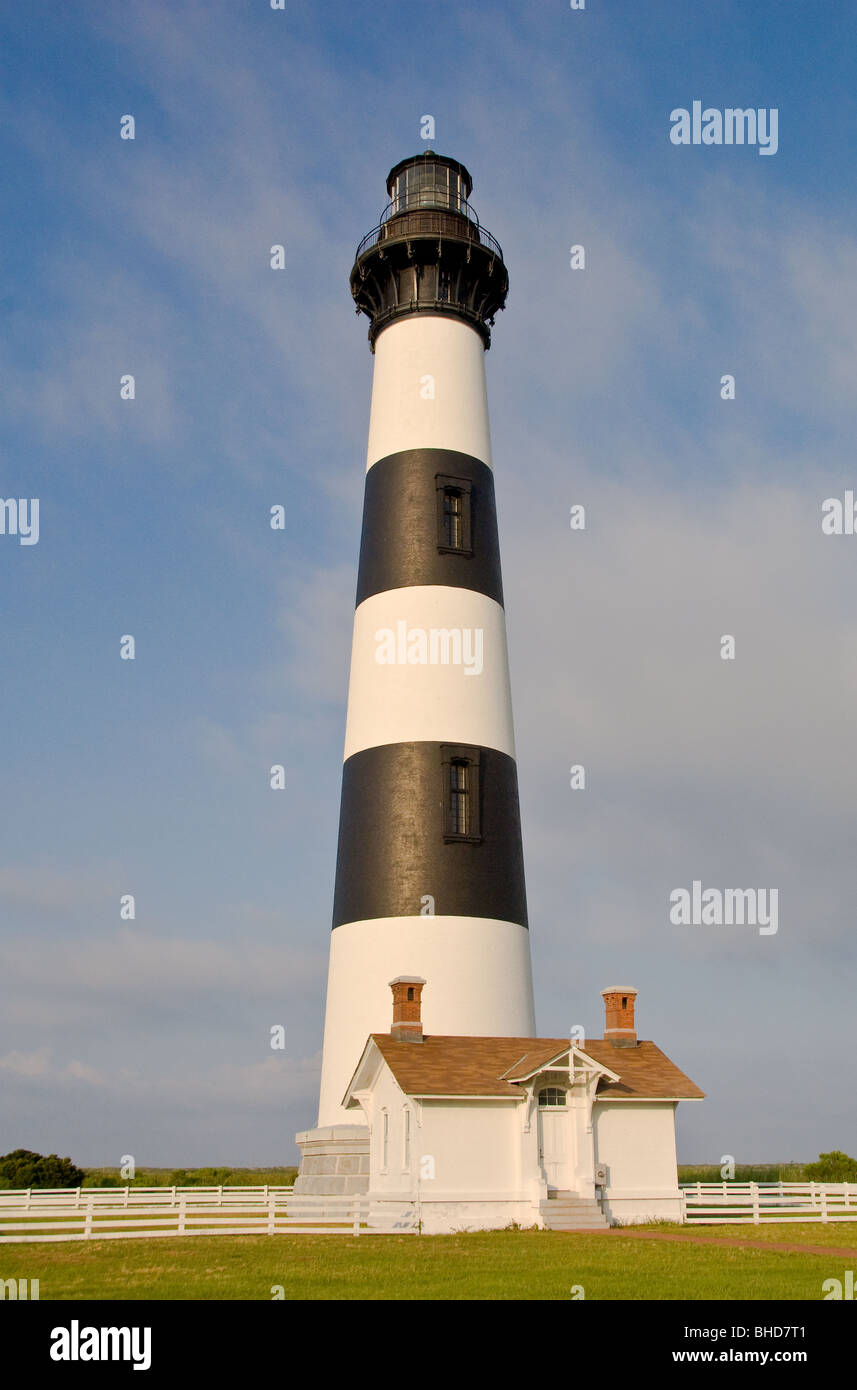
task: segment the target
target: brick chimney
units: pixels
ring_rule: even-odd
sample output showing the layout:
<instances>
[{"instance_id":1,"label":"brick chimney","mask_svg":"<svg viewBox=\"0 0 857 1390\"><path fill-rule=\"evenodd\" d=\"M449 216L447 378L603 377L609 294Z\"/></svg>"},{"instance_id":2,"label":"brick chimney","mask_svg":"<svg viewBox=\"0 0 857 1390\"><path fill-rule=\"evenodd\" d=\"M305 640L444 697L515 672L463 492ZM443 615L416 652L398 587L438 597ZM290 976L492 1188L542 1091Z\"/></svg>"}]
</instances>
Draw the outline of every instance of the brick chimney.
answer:
<instances>
[{"instance_id":1,"label":"brick chimney","mask_svg":"<svg viewBox=\"0 0 857 1390\"><path fill-rule=\"evenodd\" d=\"M638 1045L635 1024L635 1002L638 991L632 987L610 987L601 991L605 1004L605 1024L604 1039L616 1047L630 1047Z\"/></svg>"},{"instance_id":2,"label":"brick chimney","mask_svg":"<svg viewBox=\"0 0 857 1390\"><path fill-rule=\"evenodd\" d=\"M400 976L391 981L390 985L393 995L393 1017L391 1031L391 1036L394 1040L420 1043L424 1042L421 1017L421 994L426 981L420 977Z\"/></svg>"}]
</instances>

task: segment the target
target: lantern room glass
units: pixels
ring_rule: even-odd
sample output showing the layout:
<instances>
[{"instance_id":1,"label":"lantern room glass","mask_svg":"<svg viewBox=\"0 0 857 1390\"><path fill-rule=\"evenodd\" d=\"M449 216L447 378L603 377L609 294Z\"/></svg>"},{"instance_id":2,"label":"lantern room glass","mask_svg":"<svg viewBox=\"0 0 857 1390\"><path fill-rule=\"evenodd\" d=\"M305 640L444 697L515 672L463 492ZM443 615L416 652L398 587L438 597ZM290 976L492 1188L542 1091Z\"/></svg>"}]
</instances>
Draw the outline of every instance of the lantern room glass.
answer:
<instances>
[{"instance_id":1,"label":"lantern room glass","mask_svg":"<svg viewBox=\"0 0 857 1390\"><path fill-rule=\"evenodd\" d=\"M460 173L447 165L426 160L421 160L401 171L394 181L392 193L391 210L392 215L420 208L436 208L458 212L463 211L466 204L463 182Z\"/></svg>"}]
</instances>

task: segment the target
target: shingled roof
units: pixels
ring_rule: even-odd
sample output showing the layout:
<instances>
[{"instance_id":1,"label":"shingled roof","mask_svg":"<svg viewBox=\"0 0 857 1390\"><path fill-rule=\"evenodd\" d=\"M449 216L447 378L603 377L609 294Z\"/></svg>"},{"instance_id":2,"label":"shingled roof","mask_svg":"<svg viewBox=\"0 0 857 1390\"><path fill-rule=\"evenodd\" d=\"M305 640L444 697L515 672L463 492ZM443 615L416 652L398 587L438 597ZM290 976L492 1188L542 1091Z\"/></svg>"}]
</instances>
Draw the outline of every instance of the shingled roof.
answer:
<instances>
[{"instance_id":1,"label":"shingled roof","mask_svg":"<svg viewBox=\"0 0 857 1390\"><path fill-rule=\"evenodd\" d=\"M523 1093L521 1082L569 1049L569 1038L529 1038L426 1036L422 1043L393 1040L389 1034L371 1035L404 1094L416 1096L464 1096L520 1099ZM577 1043L578 1050L620 1077L617 1082L601 1079L597 1099L701 1099L705 1094L651 1041L641 1041L634 1047L617 1047L601 1039Z\"/></svg>"}]
</instances>

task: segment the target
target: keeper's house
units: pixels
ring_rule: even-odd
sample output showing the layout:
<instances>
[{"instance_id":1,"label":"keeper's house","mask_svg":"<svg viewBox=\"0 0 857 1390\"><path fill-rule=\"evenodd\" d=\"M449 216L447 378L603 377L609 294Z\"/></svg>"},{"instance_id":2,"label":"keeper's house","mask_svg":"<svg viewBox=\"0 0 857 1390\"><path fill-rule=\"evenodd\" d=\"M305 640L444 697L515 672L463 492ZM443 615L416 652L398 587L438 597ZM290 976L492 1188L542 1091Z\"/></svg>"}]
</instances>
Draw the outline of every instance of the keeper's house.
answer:
<instances>
[{"instance_id":1,"label":"keeper's house","mask_svg":"<svg viewBox=\"0 0 857 1390\"><path fill-rule=\"evenodd\" d=\"M680 1218L675 1139L675 1112L679 1100L701 1100L704 1094L653 1042L637 1040L634 1019L636 990L616 987L602 991L607 1009L604 1038L573 1043L569 1039L423 1035L420 1000L425 979L400 976L392 982L393 1016L391 1033L370 1035L342 1102L369 1131L369 1195L374 1211L390 1218L416 1211L427 1234L518 1225L562 1228L603 1227L610 1223Z\"/></svg>"}]
</instances>

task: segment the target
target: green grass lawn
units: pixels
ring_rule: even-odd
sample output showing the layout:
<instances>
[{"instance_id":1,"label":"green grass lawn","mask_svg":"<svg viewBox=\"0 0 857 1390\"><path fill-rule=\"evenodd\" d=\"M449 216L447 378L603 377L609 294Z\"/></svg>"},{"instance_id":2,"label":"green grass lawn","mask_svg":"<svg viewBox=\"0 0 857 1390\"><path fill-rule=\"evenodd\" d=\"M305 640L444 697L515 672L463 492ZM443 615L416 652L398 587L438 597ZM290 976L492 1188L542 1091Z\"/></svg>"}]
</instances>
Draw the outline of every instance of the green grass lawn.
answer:
<instances>
[{"instance_id":1,"label":"green grass lawn","mask_svg":"<svg viewBox=\"0 0 857 1390\"><path fill-rule=\"evenodd\" d=\"M633 1229L643 1231L665 1231L710 1238L761 1241L777 1244L819 1245L851 1250L857 1260L857 1221L842 1222L799 1222L743 1223L706 1225L661 1223L635 1225Z\"/></svg>"},{"instance_id":2,"label":"green grass lawn","mask_svg":"<svg viewBox=\"0 0 857 1390\"><path fill-rule=\"evenodd\" d=\"M541 1231L498 1231L449 1236L306 1236L195 1237L9 1246L0 1249L0 1278L39 1278L41 1300L118 1299L221 1300L271 1300L273 1285L283 1285L285 1299L386 1300L569 1300L573 1285L583 1285L587 1300L821 1299L824 1279L841 1276L849 1261L838 1255L810 1255L776 1250L784 1242L854 1247L853 1226L711 1227L697 1233L765 1241L769 1251L636 1239L617 1233L596 1235Z\"/></svg>"}]
</instances>

